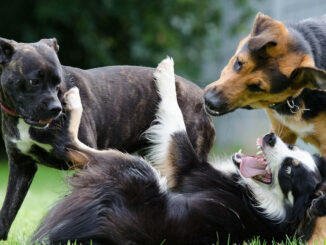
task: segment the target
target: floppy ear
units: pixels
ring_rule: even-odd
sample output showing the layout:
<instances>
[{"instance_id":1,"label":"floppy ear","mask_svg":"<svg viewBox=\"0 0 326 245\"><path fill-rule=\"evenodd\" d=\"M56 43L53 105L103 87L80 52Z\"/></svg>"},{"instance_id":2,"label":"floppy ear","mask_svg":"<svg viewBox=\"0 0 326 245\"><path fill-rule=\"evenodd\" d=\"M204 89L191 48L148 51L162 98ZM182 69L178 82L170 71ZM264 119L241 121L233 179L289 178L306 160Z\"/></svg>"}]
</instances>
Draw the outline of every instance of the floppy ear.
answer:
<instances>
[{"instance_id":1,"label":"floppy ear","mask_svg":"<svg viewBox=\"0 0 326 245\"><path fill-rule=\"evenodd\" d=\"M323 70L315 67L308 67L302 66L304 67L299 67L293 70L291 74L290 78L293 82L292 83L292 87L295 89L303 88L306 87L306 88L319 89L325 90L326 88L326 71Z\"/></svg>"},{"instance_id":2,"label":"floppy ear","mask_svg":"<svg viewBox=\"0 0 326 245\"><path fill-rule=\"evenodd\" d=\"M3 38L0 38L0 64L4 64L8 63L11 59L11 58L15 51L15 49L13 45L13 41L8 40Z\"/></svg>"},{"instance_id":3,"label":"floppy ear","mask_svg":"<svg viewBox=\"0 0 326 245\"><path fill-rule=\"evenodd\" d=\"M59 51L59 46L57 42L56 38L51 38L49 39L41 39L40 42L44 43L50 47L53 48L56 53Z\"/></svg>"},{"instance_id":4,"label":"floppy ear","mask_svg":"<svg viewBox=\"0 0 326 245\"><path fill-rule=\"evenodd\" d=\"M250 37L248 41L248 49L251 51L256 51L260 50L268 45L274 46L278 45L277 44L278 33L280 28L281 23L275 20L268 16L261 13L257 13L254 23L253 28L251 32Z\"/></svg>"}]
</instances>

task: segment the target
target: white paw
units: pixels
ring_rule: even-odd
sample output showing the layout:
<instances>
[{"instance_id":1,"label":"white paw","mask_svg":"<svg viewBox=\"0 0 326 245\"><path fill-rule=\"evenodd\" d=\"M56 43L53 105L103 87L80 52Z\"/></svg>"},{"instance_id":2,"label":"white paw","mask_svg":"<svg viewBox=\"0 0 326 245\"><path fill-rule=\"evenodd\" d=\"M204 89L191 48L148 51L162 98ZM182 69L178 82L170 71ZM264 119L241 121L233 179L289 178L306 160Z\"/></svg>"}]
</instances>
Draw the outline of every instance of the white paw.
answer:
<instances>
[{"instance_id":1,"label":"white paw","mask_svg":"<svg viewBox=\"0 0 326 245\"><path fill-rule=\"evenodd\" d=\"M175 81L174 66L174 62L172 58L168 57L167 57L160 63L153 74L156 81L157 88L160 95L162 99L170 97L175 99L176 93Z\"/></svg>"},{"instance_id":2,"label":"white paw","mask_svg":"<svg viewBox=\"0 0 326 245\"><path fill-rule=\"evenodd\" d=\"M77 109L82 109L81 98L80 100L79 90L77 87L73 87L64 94L65 108L68 112L69 111Z\"/></svg>"}]
</instances>

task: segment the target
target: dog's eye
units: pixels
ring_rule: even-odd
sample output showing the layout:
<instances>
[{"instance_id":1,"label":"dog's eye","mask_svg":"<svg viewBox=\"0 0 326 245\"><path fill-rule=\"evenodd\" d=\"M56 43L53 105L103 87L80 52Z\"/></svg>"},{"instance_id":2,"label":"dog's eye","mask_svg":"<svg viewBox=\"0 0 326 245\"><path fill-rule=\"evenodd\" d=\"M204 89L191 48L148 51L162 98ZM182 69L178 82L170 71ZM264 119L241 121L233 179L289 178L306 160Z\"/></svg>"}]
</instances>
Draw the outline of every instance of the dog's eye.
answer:
<instances>
[{"instance_id":1,"label":"dog's eye","mask_svg":"<svg viewBox=\"0 0 326 245\"><path fill-rule=\"evenodd\" d=\"M252 84L249 84L247 87L250 92L264 92L265 90L260 87L260 83L256 83Z\"/></svg>"},{"instance_id":2,"label":"dog's eye","mask_svg":"<svg viewBox=\"0 0 326 245\"><path fill-rule=\"evenodd\" d=\"M237 57L236 60L234 64L234 70L237 72L241 70L243 63L244 62L241 62Z\"/></svg>"},{"instance_id":3,"label":"dog's eye","mask_svg":"<svg viewBox=\"0 0 326 245\"><path fill-rule=\"evenodd\" d=\"M30 85L31 85L35 86L39 84L39 80L29 80Z\"/></svg>"}]
</instances>

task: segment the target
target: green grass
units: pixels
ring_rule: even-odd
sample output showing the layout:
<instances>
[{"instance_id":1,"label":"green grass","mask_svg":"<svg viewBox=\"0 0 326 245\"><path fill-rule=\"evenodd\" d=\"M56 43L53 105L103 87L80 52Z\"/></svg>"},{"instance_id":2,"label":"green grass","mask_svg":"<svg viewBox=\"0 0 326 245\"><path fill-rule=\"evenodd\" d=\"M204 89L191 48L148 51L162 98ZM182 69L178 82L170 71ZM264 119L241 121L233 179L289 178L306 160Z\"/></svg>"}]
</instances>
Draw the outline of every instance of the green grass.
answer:
<instances>
[{"instance_id":1,"label":"green grass","mask_svg":"<svg viewBox=\"0 0 326 245\"><path fill-rule=\"evenodd\" d=\"M42 218L54 203L67 193L67 188L65 182L65 178L68 174L68 172L56 170L39 165L39 168L31 187L19 212L11 228L8 239L7 241L1 241L0 245L16 245L27 244L30 237L36 228ZM7 186L8 176L8 169L7 165L0 161L0 200L1 206L3 201ZM289 245L299 245L303 244L300 240L294 239L289 239L280 244ZM262 245L267 244L258 238L254 238L251 242L245 244L256 245ZM162 241L163 245L167 241ZM217 240L218 242L218 235Z\"/></svg>"},{"instance_id":2,"label":"green grass","mask_svg":"<svg viewBox=\"0 0 326 245\"><path fill-rule=\"evenodd\" d=\"M65 176L67 176L68 172L56 170L39 165L39 167L31 187L17 216L10 230L8 240L0 242L0 245L27 244L30 237L36 228L42 218L53 204L68 191L65 184ZM2 204L6 192L8 177L8 166L2 162L0 164L0 203Z\"/></svg>"}]
</instances>

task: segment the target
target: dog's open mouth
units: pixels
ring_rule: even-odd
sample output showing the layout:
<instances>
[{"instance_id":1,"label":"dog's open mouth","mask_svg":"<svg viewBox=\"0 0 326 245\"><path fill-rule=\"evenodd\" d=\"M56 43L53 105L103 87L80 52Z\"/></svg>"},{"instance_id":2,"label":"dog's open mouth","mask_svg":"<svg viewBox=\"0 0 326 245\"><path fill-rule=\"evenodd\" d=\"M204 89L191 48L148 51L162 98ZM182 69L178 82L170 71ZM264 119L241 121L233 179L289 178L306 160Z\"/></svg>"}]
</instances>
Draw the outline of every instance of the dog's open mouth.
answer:
<instances>
[{"instance_id":1,"label":"dog's open mouth","mask_svg":"<svg viewBox=\"0 0 326 245\"><path fill-rule=\"evenodd\" d=\"M252 178L265 184L271 184L272 182L272 175L270 167L262 151L261 150L254 156L250 156L239 152L233 155L232 160L233 158L233 161L239 169L242 176L246 178ZM257 140L257 146L260 150L262 146L262 139L260 138L258 139Z\"/></svg>"},{"instance_id":2,"label":"dog's open mouth","mask_svg":"<svg viewBox=\"0 0 326 245\"><path fill-rule=\"evenodd\" d=\"M53 120L52 119L42 120L40 119L38 120L30 118L24 118L24 121L28 124L34 127L38 128L42 128L42 129L46 128L50 125Z\"/></svg>"}]
</instances>

